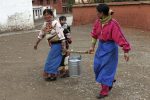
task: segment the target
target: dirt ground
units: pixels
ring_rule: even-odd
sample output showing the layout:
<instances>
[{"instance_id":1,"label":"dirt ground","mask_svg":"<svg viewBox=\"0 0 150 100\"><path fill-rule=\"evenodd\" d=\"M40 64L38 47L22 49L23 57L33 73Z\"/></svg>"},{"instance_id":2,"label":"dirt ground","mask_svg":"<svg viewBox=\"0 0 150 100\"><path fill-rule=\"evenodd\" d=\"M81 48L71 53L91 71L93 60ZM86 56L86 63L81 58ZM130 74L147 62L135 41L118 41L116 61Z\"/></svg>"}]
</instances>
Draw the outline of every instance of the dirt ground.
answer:
<instances>
[{"instance_id":1,"label":"dirt ground","mask_svg":"<svg viewBox=\"0 0 150 100\"><path fill-rule=\"evenodd\" d=\"M96 100L95 96L99 93L99 86L95 83L92 62L93 64L93 55L82 55L82 73L80 77L76 78L67 78L63 79L59 78L56 82L47 82L43 80L42 75L43 70L44 62L47 56L48 50L49 52L49 47L45 39L41 42L37 51L33 50L33 46L35 42L37 35L36 29L39 29L40 26L37 26L34 30L17 32L15 32L19 34L13 35L0 35L0 100ZM119 63L116 77L117 81L114 85L114 87L111 92L109 96L104 100L150 100L150 31L143 31L139 29L127 28L123 28L125 35L131 44L132 46L132 50L130 53L130 62L125 62L121 48L119 50L120 54L119 55ZM89 33L91 30L91 25L86 25L82 26L72 26L72 36L73 42L70 49L79 50L88 50L90 46L90 37Z\"/></svg>"}]
</instances>

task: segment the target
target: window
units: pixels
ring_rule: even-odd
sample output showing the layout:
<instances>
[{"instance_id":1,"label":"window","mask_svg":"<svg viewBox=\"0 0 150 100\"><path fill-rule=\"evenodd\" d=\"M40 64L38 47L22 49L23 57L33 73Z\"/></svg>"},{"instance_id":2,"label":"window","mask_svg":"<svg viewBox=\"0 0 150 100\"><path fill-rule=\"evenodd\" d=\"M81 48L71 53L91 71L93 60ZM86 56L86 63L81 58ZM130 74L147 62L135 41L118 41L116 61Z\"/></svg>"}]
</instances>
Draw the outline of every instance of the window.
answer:
<instances>
[{"instance_id":1,"label":"window","mask_svg":"<svg viewBox=\"0 0 150 100\"><path fill-rule=\"evenodd\" d=\"M43 0L40 0L40 5L43 5Z\"/></svg>"},{"instance_id":2,"label":"window","mask_svg":"<svg viewBox=\"0 0 150 100\"><path fill-rule=\"evenodd\" d=\"M40 14L38 9L38 16Z\"/></svg>"},{"instance_id":3,"label":"window","mask_svg":"<svg viewBox=\"0 0 150 100\"><path fill-rule=\"evenodd\" d=\"M50 0L47 0L47 4L50 4Z\"/></svg>"},{"instance_id":4,"label":"window","mask_svg":"<svg viewBox=\"0 0 150 100\"><path fill-rule=\"evenodd\" d=\"M53 3L56 4L57 2L57 0L53 0Z\"/></svg>"},{"instance_id":5,"label":"window","mask_svg":"<svg viewBox=\"0 0 150 100\"><path fill-rule=\"evenodd\" d=\"M37 10L35 10L36 15L37 17Z\"/></svg>"},{"instance_id":6,"label":"window","mask_svg":"<svg viewBox=\"0 0 150 100\"><path fill-rule=\"evenodd\" d=\"M40 15L42 15L42 10L40 8Z\"/></svg>"}]
</instances>

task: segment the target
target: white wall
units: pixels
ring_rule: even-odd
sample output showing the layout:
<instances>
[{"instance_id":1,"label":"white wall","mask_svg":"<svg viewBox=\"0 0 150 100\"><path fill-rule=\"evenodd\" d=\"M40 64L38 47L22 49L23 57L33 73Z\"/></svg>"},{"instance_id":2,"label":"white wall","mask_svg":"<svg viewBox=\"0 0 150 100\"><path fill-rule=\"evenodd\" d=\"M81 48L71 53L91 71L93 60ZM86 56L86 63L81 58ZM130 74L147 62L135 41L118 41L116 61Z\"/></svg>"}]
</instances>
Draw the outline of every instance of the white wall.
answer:
<instances>
[{"instance_id":1,"label":"white wall","mask_svg":"<svg viewBox=\"0 0 150 100\"><path fill-rule=\"evenodd\" d=\"M34 27L33 16L32 4L32 0L0 0L0 15L1 13L0 18L0 32L9 31L17 30L21 30L30 29Z\"/></svg>"}]
</instances>

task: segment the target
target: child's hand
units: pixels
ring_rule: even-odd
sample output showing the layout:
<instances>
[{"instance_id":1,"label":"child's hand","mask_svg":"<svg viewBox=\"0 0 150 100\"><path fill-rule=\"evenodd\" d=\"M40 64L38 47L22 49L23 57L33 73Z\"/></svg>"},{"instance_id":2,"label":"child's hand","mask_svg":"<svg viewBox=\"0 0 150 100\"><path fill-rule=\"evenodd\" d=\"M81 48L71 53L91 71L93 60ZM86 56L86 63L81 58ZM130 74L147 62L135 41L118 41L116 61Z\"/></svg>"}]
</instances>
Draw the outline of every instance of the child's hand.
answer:
<instances>
[{"instance_id":1,"label":"child's hand","mask_svg":"<svg viewBox=\"0 0 150 100\"><path fill-rule=\"evenodd\" d=\"M124 53L124 57L127 63L128 60L129 62L129 57L128 53Z\"/></svg>"}]
</instances>

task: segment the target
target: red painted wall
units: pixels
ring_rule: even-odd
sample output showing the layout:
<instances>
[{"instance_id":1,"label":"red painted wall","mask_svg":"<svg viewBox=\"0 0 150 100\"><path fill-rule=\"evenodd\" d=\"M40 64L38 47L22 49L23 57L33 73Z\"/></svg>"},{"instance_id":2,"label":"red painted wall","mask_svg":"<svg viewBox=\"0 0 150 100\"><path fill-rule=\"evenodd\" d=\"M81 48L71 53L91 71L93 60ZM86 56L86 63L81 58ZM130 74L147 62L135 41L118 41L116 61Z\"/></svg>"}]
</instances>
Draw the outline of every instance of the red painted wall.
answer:
<instances>
[{"instance_id":1,"label":"red painted wall","mask_svg":"<svg viewBox=\"0 0 150 100\"><path fill-rule=\"evenodd\" d=\"M56 9L57 13L59 13L59 14L63 13L62 0L57 0L56 4L55 2L54 4L53 0L51 0L50 5L54 8Z\"/></svg>"},{"instance_id":2,"label":"red painted wall","mask_svg":"<svg viewBox=\"0 0 150 100\"><path fill-rule=\"evenodd\" d=\"M56 9L57 13L63 13L62 0L56 0L56 3L53 2L53 0L50 0L49 4L48 4L47 0L43 0L43 3L41 5L40 0L34 0L33 5L36 6L49 6L50 5L51 6Z\"/></svg>"},{"instance_id":3,"label":"red painted wall","mask_svg":"<svg viewBox=\"0 0 150 100\"><path fill-rule=\"evenodd\" d=\"M113 11L115 12L113 16L116 20L117 19L122 26L131 27L140 28L146 30L150 30L150 3L135 2L133 3L110 3L108 4ZM86 24L93 23L96 18L97 18L96 11L96 4L91 4L93 5L75 5L73 8L74 25Z\"/></svg>"}]
</instances>

